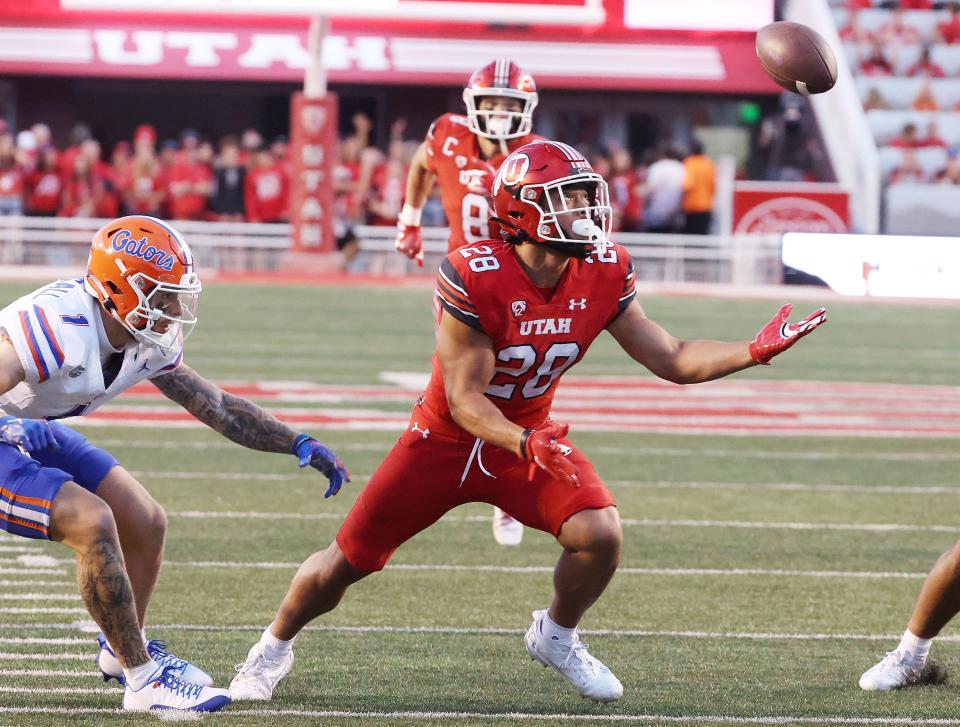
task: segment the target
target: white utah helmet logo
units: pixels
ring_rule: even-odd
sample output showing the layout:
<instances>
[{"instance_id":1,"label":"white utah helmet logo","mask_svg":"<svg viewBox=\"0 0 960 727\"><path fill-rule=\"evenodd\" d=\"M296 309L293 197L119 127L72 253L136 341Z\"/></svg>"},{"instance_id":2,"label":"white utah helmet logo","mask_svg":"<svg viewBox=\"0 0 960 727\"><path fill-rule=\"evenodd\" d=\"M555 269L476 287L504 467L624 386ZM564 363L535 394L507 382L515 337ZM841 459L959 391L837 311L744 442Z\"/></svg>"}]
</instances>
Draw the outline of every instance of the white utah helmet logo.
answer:
<instances>
[{"instance_id":1,"label":"white utah helmet logo","mask_svg":"<svg viewBox=\"0 0 960 727\"><path fill-rule=\"evenodd\" d=\"M496 178L494 188L494 193L498 192L501 183L507 185L514 185L520 182L526 174L530 166L530 159L526 154L520 153L507 160L500 169Z\"/></svg>"}]
</instances>

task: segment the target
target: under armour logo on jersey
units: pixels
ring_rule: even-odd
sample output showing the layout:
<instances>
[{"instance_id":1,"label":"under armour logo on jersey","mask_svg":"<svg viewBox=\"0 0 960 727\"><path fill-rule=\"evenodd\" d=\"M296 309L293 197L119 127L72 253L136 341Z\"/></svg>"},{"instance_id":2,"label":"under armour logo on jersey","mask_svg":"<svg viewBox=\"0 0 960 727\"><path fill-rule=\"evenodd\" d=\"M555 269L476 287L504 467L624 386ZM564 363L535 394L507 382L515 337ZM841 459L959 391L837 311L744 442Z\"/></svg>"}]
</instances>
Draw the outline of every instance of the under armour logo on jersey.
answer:
<instances>
[{"instance_id":1,"label":"under armour logo on jersey","mask_svg":"<svg viewBox=\"0 0 960 727\"><path fill-rule=\"evenodd\" d=\"M411 428L411 431L420 433L422 438L427 439L430 433L429 429L420 429L416 420Z\"/></svg>"},{"instance_id":2,"label":"under armour logo on jersey","mask_svg":"<svg viewBox=\"0 0 960 727\"><path fill-rule=\"evenodd\" d=\"M517 300L512 302L511 307L514 316L518 318L522 316L525 311L527 306L526 301L522 300Z\"/></svg>"},{"instance_id":3,"label":"under armour logo on jersey","mask_svg":"<svg viewBox=\"0 0 960 727\"><path fill-rule=\"evenodd\" d=\"M570 299L568 310L574 310L578 308L582 310L586 308L587 300L586 298L581 298L579 301L575 299Z\"/></svg>"}]
</instances>

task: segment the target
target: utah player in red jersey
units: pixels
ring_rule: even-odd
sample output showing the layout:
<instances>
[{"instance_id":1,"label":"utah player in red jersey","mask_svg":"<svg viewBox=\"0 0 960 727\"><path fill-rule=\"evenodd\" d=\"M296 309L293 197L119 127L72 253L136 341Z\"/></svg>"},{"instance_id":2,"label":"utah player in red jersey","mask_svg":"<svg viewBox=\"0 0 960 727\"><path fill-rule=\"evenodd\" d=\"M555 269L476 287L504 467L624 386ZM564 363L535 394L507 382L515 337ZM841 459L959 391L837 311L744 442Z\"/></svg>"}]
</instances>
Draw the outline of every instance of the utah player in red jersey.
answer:
<instances>
[{"instance_id":1,"label":"utah player in red jersey","mask_svg":"<svg viewBox=\"0 0 960 727\"><path fill-rule=\"evenodd\" d=\"M409 426L361 493L330 547L309 557L299 569L271 625L251 649L231 687L232 699L269 699L277 683L292 668L292 640L309 621L335 608L349 585L383 568L397 547L460 504L479 501L497 505L528 526L552 534L563 548L554 573L554 594L548 608L536 610L524 642L530 657L562 674L582 696L601 702L618 700L624 690L618 679L578 641L577 625L608 584L618 564L622 535L616 503L588 458L566 438L568 427L549 419L551 402L560 376L582 358L595 337L606 329L631 357L662 378L684 384L715 379L770 360L825 322L823 308L796 324L786 323L787 305L750 342L680 341L648 318L635 298L633 265L625 248L608 242L612 214L606 183L574 148L553 141L538 141L515 150L502 165L494 184L494 206L503 241L489 240L451 252L440 267L437 294L443 308L430 385L413 410Z\"/></svg>"},{"instance_id":2,"label":"utah player in red jersey","mask_svg":"<svg viewBox=\"0 0 960 727\"><path fill-rule=\"evenodd\" d=\"M445 114L434 121L413 160L408 174L405 201L398 219L398 233L395 245L398 251L423 265L422 234L420 224L422 208L435 181L439 182L442 202L449 225L448 253L462 246L491 238L491 187L499 165L511 151L540 137L531 134L533 112L539 100L534 79L510 60L499 59L484 66L472 74L462 95L468 115ZM502 545L517 545L522 541L523 526L497 507L493 509L493 531L495 539ZM435 312L439 315L439 307L435 302Z\"/></svg>"},{"instance_id":3,"label":"utah player in red jersey","mask_svg":"<svg viewBox=\"0 0 960 727\"><path fill-rule=\"evenodd\" d=\"M539 102L534 79L510 60L500 59L486 65L472 74L462 95L468 115L444 114L432 123L412 162L407 181L405 203L399 216L396 249L422 265L423 255L420 222L422 208L435 182L439 182L443 207L450 227L448 246L450 252L463 245L489 239L490 189L498 167L511 151L537 138L531 134L533 112Z\"/></svg>"}]
</instances>

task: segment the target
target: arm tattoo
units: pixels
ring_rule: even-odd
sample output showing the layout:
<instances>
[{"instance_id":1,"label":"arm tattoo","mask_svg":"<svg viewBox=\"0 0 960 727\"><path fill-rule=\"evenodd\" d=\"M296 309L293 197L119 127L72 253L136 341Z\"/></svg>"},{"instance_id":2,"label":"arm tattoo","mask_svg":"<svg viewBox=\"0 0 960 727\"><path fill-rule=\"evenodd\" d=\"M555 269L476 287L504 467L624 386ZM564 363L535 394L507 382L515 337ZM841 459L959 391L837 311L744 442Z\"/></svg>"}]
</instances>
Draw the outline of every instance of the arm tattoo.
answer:
<instances>
[{"instance_id":1,"label":"arm tattoo","mask_svg":"<svg viewBox=\"0 0 960 727\"><path fill-rule=\"evenodd\" d=\"M125 668L132 668L146 663L149 659L137 619L134 597L118 544L115 540L101 536L88 551L77 551L77 579L79 591L84 603L94 620L100 627Z\"/></svg>"},{"instance_id":2,"label":"arm tattoo","mask_svg":"<svg viewBox=\"0 0 960 727\"><path fill-rule=\"evenodd\" d=\"M202 422L236 443L248 448L267 452L288 453L297 435L295 431L283 424L263 409L247 399L227 393L201 376L185 364L181 364L178 369L151 380L163 394L178 404Z\"/></svg>"}]
</instances>

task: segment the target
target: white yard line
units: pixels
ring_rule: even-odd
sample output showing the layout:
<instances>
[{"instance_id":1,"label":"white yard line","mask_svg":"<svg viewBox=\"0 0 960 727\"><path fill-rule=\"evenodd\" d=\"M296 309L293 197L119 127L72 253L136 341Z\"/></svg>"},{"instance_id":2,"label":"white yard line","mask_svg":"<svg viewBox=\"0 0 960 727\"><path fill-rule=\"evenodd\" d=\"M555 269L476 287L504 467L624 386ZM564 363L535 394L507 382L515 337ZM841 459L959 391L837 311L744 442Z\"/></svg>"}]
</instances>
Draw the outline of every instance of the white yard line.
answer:
<instances>
[{"instance_id":1,"label":"white yard line","mask_svg":"<svg viewBox=\"0 0 960 727\"><path fill-rule=\"evenodd\" d=\"M15 694L43 694L66 695L106 695L121 696L122 694L117 688L101 687L14 687L0 686L0 693Z\"/></svg>"},{"instance_id":2,"label":"white yard line","mask_svg":"<svg viewBox=\"0 0 960 727\"><path fill-rule=\"evenodd\" d=\"M724 449L720 448L704 449L669 447L621 447L598 445L583 448L589 454L610 454L726 458L769 459L778 460L907 461L960 461L960 453L938 452L846 452L805 450L789 451ZM238 445L225 441L175 441L165 442L146 439L94 439L97 446L104 447L185 450L235 450L242 449ZM335 451L356 451L387 452L393 444L393 437L382 443L353 442L336 445Z\"/></svg>"},{"instance_id":3,"label":"white yard line","mask_svg":"<svg viewBox=\"0 0 960 727\"><path fill-rule=\"evenodd\" d=\"M0 579L0 587L27 587L31 588L40 587L68 587L72 585L71 581L67 579L54 581L42 580L14 580Z\"/></svg>"},{"instance_id":4,"label":"white yard line","mask_svg":"<svg viewBox=\"0 0 960 727\"><path fill-rule=\"evenodd\" d=\"M0 553L42 553L43 549L39 547L21 546L13 545L0 545Z\"/></svg>"},{"instance_id":5,"label":"white yard line","mask_svg":"<svg viewBox=\"0 0 960 727\"><path fill-rule=\"evenodd\" d=\"M48 654L38 653L0 652L0 661L90 661L94 658L88 653L81 654L51 653Z\"/></svg>"},{"instance_id":6,"label":"white yard line","mask_svg":"<svg viewBox=\"0 0 960 727\"><path fill-rule=\"evenodd\" d=\"M818 716L814 717L773 715L750 717L718 715L599 714L503 712L353 711L276 709L230 709L216 714L218 719L233 717L256 717L267 718L300 717L315 719L395 719L419 722L426 720L488 720L493 723L507 721L598 723L668 723L786 725L945 725L960 725L960 719L936 718L837 716ZM121 709L94 707L71 708L65 707L0 707L0 714L37 714L71 716L92 715L130 715Z\"/></svg>"},{"instance_id":7,"label":"white yard line","mask_svg":"<svg viewBox=\"0 0 960 727\"><path fill-rule=\"evenodd\" d=\"M734 639L770 641L897 641L902 634L822 633L714 631L635 629L584 629L579 632L587 636L649 638L716 639ZM526 627L458 627L437 625L413 626L314 625L305 626L306 631L324 633L386 634L491 635L518 636L526 632ZM235 624L227 625L209 624L153 623L150 627L151 632L177 631L198 632L242 632L261 633L267 624ZM87 622L68 623L38 623L28 624L0 623L0 630L10 629L33 632L64 631L87 631ZM17 643L60 643L61 639L53 639L24 637ZM937 637L938 642L960 643L960 635L947 635ZM94 644L91 638L77 638L63 643L76 644Z\"/></svg>"},{"instance_id":8,"label":"white yard line","mask_svg":"<svg viewBox=\"0 0 960 727\"><path fill-rule=\"evenodd\" d=\"M293 471L287 474L259 473L240 473L189 471L130 471L137 478L194 479L232 481L288 481L303 476L303 471Z\"/></svg>"},{"instance_id":9,"label":"white yard line","mask_svg":"<svg viewBox=\"0 0 960 727\"><path fill-rule=\"evenodd\" d=\"M101 672L97 671L52 670L34 669L0 669L0 677L43 677L86 678L102 678Z\"/></svg>"},{"instance_id":10,"label":"white yard line","mask_svg":"<svg viewBox=\"0 0 960 727\"><path fill-rule=\"evenodd\" d=\"M616 571L619 575L699 577L707 576L730 577L755 576L825 578L894 579L921 579L927 575L922 572L871 571L850 571L748 568L648 568L623 566ZM554 569L553 565L515 566L492 564L409 564L400 563L387 565L386 571L481 572L512 574L552 574ZM165 561L164 566L195 568L291 570L300 567L299 562L261 561Z\"/></svg>"},{"instance_id":11,"label":"white yard line","mask_svg":"<svg viewBox=\"0 0 960 727\"><path fill-rule=\"evenodd\" d=\"M0 593L0 601L32 601L36 600L51 601L80 601L79 593L75 592L62 594L52 593L29 592L27 593ZM63 586L68 584L59 584Z\"/></svg>"},{"instance_id":12,"label":"white yard line","mask_svg":"<svg viewBox=\"0 0 960 727\"><path fill-rule=\"evenodd\" d=\"M960 533L960 526L950 525L886 523L823 523L801 522L777 522L722 520L623 518L621 523L627 527L767 529L782 530L814 530L880 532L925 532ZM168 513L169 517L247 519L280 520L334 520L344 518L346 513L271 513L248 511L175 511ZM489 516L460 516L447 514L438 522L457 523L473 522L489 524ZM69 563L73 560L62 560L56 562Z\"/></svg>"},{"instance_id":13,"label":"white yard line","mask_svg":"<svg viewBox=\"0 0 960 727\"><path fill-rule=\"evenodd\" d=\"M19 607L0 607L0 613L5 614L20 614L24 615L39 614L84 614L88 613L86 609L81 607L74 608L56 607L23 608Z\"/></svg>"},{"instance_id":14,"label":"white yard line","mask_svg":"<svg viewBox=\"0 0 960 727\"><path fill-rule=\"evenodd\" d=\"M35 645L85 645L89 646L95 643L92 638L70 637L52 638L19 636L17 637L0 637L0 644L24 645L28 644ZM18 624L19 625L7 625L11 628L35 628L35 626Z\"/></svg>"},{"instance_id":15,"label":"white yard line","mask_svg":"<svg viewBox=\"0 0 960 727\"><path fill-rule=\"evenodd\" d=\"M797 460L886 461L960 461L960 453L928 452L911 452L907 453L862 451L857 452L812 451L806 449L794 451L676 448L666 447L618 447L601 445L583 447L586 454L610 454L726 458L771 459L781 461Z\"/></svg>"},{"instance_id":16,"label":"white yard line","mask_svg":"<svg viewBox=\"0 0 960 727\"><path fill-rule=\"evenodd\" d=\"M0 575L67 575L67 570L59 569L25 567L12 567L0 566ZM63 561L72 564L73 560Z\"/></svg>"},{"instance_id":17,"label":"white yard line","mask_svg":"<svg viewBox=\"0 0 960 727\"><path fill-rule=\"evenodd\" d=\"M658 481L623 480L610 480L607 484L613 487L620 487L644 489L677 489L751 491L777 491L827 493L850 493L874 495L879 494L943 494L960 495L960 485L911 485L901 486L889 485L829 484L781 483L734 483L712 482L680 482L664 480Z\"/></svg>"}]
</instances>

